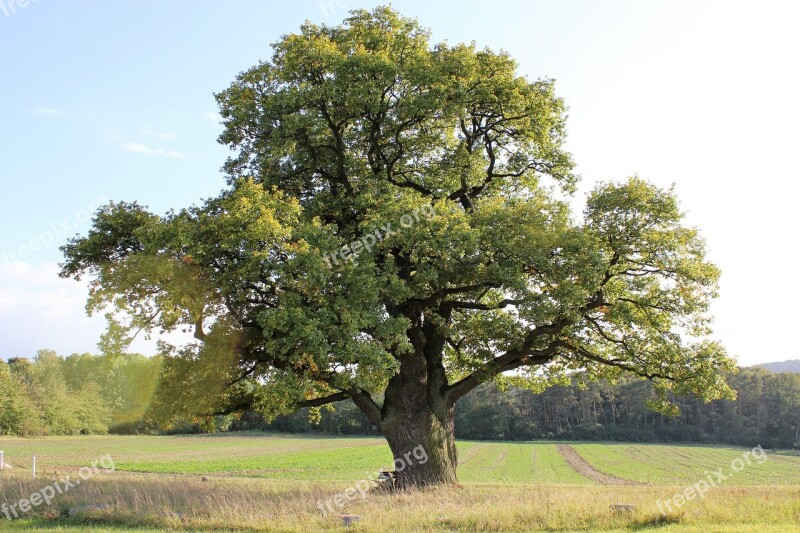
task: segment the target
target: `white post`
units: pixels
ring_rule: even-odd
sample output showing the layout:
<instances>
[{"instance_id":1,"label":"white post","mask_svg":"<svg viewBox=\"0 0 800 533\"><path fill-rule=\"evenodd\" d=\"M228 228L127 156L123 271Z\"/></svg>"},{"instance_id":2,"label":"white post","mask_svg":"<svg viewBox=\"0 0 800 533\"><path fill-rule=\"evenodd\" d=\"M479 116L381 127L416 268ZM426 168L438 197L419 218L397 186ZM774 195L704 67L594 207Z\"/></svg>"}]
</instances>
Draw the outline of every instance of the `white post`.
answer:
<instances>
[{"instance_id":1,"label":"white post","mask_svg":"<svg viewBox=\"0 0 800 533\"><path fill-rule=\"evenodd\" d=\"M35 480L36 476L36 456L33 456L32 465L32 469L33 477Z\"/></svg>"},{"instance_id":2,"label":"white post","mask_svg":"<svg viewBox=\"0 0 800 533\"><path fill-rule=\"evenodd\" d=\"M0 450L0 471L1 473L4 467L4 451Z\"/></svg>"}]
</instances>

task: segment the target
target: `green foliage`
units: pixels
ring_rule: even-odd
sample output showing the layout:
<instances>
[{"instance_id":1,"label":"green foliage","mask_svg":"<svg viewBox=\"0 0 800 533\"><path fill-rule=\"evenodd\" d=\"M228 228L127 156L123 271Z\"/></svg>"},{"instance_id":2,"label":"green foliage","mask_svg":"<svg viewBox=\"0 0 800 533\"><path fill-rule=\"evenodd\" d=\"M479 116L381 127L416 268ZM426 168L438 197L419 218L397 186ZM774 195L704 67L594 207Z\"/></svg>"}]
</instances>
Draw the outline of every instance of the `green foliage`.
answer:
<instances>
[{"instance_id":1,"label":"green foliage","mask_svg":"<svg viewBox=\"0 0 800 533\"><path fill-rule=\"evenodd\" d=\"M63 359L51 350L39 350L33 362L26 359L12 359L9 364L0 363L0 434L19 435L59 435L98 434L141 423L151 404L152 397L158 385L161 368L161 357L148 358L141 355L96 356L89 354L73 354Z\"/></svg>"},{"instance_id":2,"label":"green foliage","mask_svg":"<svg viewBox=\"0 0 800 533\"><path fill-rule=\"evenodd\" d=\"M604 381L587 381L585 375L576 375L567 383L534 393L517 387L503 392L493 385L482 386L463 399L456 410L456 433L459 438L499 440L561 439L566 440L610 440L636 442L693 442L733 444L752 447L760 444L770 448L793 448L800 432L800 374L777 374L758 369L743 369L739 372L725 377L736 393L736 400L721 399L706 403L698 395L668 395L670 410L658 413L647 408L650 402L658 399L651 383L640 379L623 378L614 384Z\"/></svg>"},{"instance_id":3,"label":"green foliage","mask_svg":"<svg viewBox=\"0 0 800 533\"><path fill-rule=\"evenodd\" d=\"M51 350L39 350L34 362L26 360L16 360L7 365L0 362L0 434L21 435L67 435L107 433L110 418L110 409L96 386L90 383L80 387L71 388L65 379L63 371L64 361Z\"/></svg>"},{"instance_id":4,"label":"green foliage","mask_svg":"<svg viewBox=\"0 0 800 533\"><path fill-rule=\"evenodd\" d=\"M7 435L37 435L45 432L45 424L41 417L33 400L30 396L25 382L20 374L12 371L11 365L0 362L0 434Z\"/></svg>"},{"instance_id":5,"label":"green foliage","mask_svg":"<svg viewBox=\"0 0 800 533\"><path fill-rule=\"evenodd\" d=\"M710 338L708 307L717 290L718 269L706 261L697 229L686 227L675 196L638 178L600 185L590 194L582 221L572 216L563 195L574 191L571 155L564 151L565 107L551 80L527 80L508 55L466 45L430 44L428 31L387 7L357 11L337 28L307 23L275 44L272 58L246 71L217 97L226 128L219 140L236 152L225 165L230 188L202 205L156 217L137 204L111 204L98 212L89 233L64 245L62 276L92 275L89 311L107 313L111 324L103 345L107 353L119 352L134 331L192 330L198 342L165 349L163 391L153 412L166 421L255 407L269 417L350 396L378 423L374 400L391 386L429 386L448 406L486 380L506 378L538 388L562 381L570 371L583 370L589 378L615 380L628 373L651 379L659 398L653 405L668 411L670 393L693 393L705 401L733 395L719 373L736 369L720 345ZM414 374L421 367L427 376L389 381L399 373ZM388 224L393 228L367 246L370 237ZM422 212L431 214L401 225L404 218ZM346 260L325 260L345 249ZM384 396L401 399L410 390Z\"/></svg>"},{"instance_id":6,"label":"green foliage","mask_svg":"<svg viewBox=\"0 0 800 533\"><path fill-rule=\"evenodd\" d=\"M149 408L158 387L163 360L160 356L149 358L139 354L123 354L104 356L98 356L84 353L71 355L65 358L63 364L63 372L67 385L74 390L86 388L97 392L111 411L110 429L141 422Z\"/></svg>"}]
</instances>

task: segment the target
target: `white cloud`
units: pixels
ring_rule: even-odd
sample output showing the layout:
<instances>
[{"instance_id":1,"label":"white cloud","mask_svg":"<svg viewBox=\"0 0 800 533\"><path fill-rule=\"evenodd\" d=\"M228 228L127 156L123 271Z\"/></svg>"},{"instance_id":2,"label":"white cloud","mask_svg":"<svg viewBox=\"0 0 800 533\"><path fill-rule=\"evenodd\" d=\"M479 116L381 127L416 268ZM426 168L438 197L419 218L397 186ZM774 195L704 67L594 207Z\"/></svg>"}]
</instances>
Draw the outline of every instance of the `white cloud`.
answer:
<instances>
[{"instance_id":1,"label":"white cloud","mask_svg":"<svg viewBox=\"0 0 800 533\"><path fill-rule=\"evenodd\" d=\"M32 357L38 349L49 348L63 355L87 352L98 353L97 344L106 324L103 316L87 317L85 310L85 305L88 294L86 279L80 282L58 277L59 268L55 263L31 264L22 262L0 263L0 359L16 356ZM142 334L130 347L130 351L150 355L156 353L155 334L153 340L146 340ZM159 338L177 343L188 342L191 336L173 333Z\"/></svg>"},{"instance_id":2,"label":"white cloud","mask_svg":"<svg viewBox=\"0 0 800 533\"><path fill-rule=\"evenodd\" d=\"M140 131L140 133L164 140L172 140L176 138L176 134L169 132L162 132L156 131L153 127L149 127Z\"/></svg>"},{"instance_id":3,"label":"white cloud","mask_svg":"<svg viewBox=\"0 0 800 533\"><path fill-rule=\"evenodd\" d=\"M1 313L14 307L18 302L18 301L14 294L10 291L6 289L0 289L0 313Z\"/></svg>"},{"instance_id":4,"label":"white cloud","mask_svg":"<svg viewBox=\"0 0 800 533\"><path fill-rule=\"evenodd\" d=\"M58 266L54 264L31 265L27 263L12 263L0 263L0 357L21 356L31 357L37 349L50 348L66 353L89 351L96 351L95 346L104 327L104 320L100 318L89 318L85 315L84 306L88 292L84 285L71 280L65 280L58 277Z\"/></svg>"},{"instance_id":5,"label":"white cloud","mask_svg":"<svg viewBox=\"0 0 800 533\"><path fill-rule=\"evenodd\" d=\"M63 112L60 111L49 107L38 107L33 110L33 112L38 114L53 115L63 115Z\"/></svg>"},{"instance_id":6,"label":"white cloud","mask_svg":"<svg viewBox=\"0 0 800 533\"><path fill-rule=\"evenodd\" d=\"M174 150L167 151L161 148L151 148L144 144L136 143L124 143L120 146L125 150L150 156L167 157L171 157L175 158L184 157L184 153Z\"/></svg>"},{"instance_id":7,"label":"white cloud","mask_svg":"<svg viewBox=\"0 0 800 533\"><path fill-rule=\"evenodd\" d=\"M222 117L216 112L206 112L204 115L208 120L216 124L218 124L222 121Z\"/></svg>"}]
</instances>

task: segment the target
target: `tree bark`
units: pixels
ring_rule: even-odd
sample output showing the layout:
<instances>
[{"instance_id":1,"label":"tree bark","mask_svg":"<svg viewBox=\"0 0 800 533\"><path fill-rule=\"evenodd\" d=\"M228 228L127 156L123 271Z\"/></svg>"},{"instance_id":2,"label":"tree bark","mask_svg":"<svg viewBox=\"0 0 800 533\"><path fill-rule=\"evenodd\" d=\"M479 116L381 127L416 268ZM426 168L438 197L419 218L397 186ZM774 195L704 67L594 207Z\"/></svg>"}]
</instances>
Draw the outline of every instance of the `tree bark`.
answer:
<instances>
[{"instance_id":1,"label":"tree bark","mask_svg":"<svg viewBox=\"0 0 800 533\"><path fill-rule=\"evenodd\" d=\"M396 419L385 420L383 432L394 457L395 485L397 489L419 488L433 485L457 483L456 469L457 465L457 453L455 444L452 408L444 423L431 409L424 406L412 412L397 412Z\"/></svg>"},{"instance_id":2,"label":"tree bark","mask_svg":"<svg viewBox=\"0 0 800 533\"><path fill-rule=\"evenodd\" d=\"M387 440L394 457L395 487L401 490L456 482L457 453L454 434L454 400L447 396L447 379L442 360L444 339L438 337L431 326L411 329L409 336L415 349L413 353L406 353L399 356L401 362L399 372L390 379L385 393L384 404L381 410L378 428Z\"/></svg>"}]
</instances>

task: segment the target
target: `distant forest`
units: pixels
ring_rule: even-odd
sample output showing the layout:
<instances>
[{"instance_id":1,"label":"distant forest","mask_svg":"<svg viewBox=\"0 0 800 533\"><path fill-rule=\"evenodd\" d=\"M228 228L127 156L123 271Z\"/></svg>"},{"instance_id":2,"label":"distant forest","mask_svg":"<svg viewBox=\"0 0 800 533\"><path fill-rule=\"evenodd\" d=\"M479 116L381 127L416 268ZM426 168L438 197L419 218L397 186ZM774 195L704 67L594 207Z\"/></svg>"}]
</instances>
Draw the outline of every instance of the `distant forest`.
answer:
<instances>
[{"instance_id":1,"label":"distant forest","mask_svg":"<svg viewBox=\"0 0 800 533\"><path fill-rule=\"evenodd\" d=\"M645 404L653 395L648 381L628 379L615 384L587 381L577 374L569 386L555 386L540 393L515 388L502 392L493 384L481 386L459 402L456 411L456 434L458 438L488 440L519 440L548 439L718 443L773 448L800 448L800 373L786 372L777 373L761 368L744 368L727 378L737 393L736 401L722 400L704 403L691 396L673 398L681 413L672 417L653 412ZM157 407L167 399L158 396L162 358L137 355L99 356L88 354L75 354L64 358L49 350L41 350L33 360L14 358L0 365L0 435L62 435L110 433L134 434L194 433L242 430L264 430L297 433L374 434L372 426L350 402L335 403L332 410L305 410L267 422L256 412L163 422Z\"/></svg>"}]
</instances>

